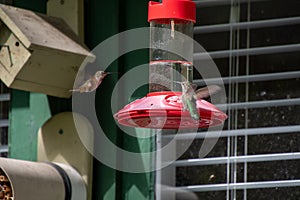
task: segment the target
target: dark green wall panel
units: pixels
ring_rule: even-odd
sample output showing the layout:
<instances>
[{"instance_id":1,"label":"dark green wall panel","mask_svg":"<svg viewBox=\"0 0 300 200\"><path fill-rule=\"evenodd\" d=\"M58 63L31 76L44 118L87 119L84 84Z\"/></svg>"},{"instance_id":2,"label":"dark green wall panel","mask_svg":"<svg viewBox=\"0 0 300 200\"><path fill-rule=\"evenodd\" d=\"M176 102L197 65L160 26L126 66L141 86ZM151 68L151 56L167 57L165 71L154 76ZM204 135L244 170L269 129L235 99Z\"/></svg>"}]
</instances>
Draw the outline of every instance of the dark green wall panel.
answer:
<instances>
[{"instance_id":1,"label":"dark green wall panel","mask_svg":"<svg viewBox=\"0 0 300 200\"><path fill-rule=\"evenodd\" d=\"M14 158L30 160L36 160L37 132L41 125L54 114L65 111L71 111L71 100L52 97L42 94L31 93L17 90L13 90L12 95L12 101L10 115L10 156ZM144 0L135 0L121 1L115 0L109 1L89 0L85 0L85 42L90 49L92 49L106 39L122 31L139 27L148 27L147 16L147 9L148 1ZM119 77L132 68L140 64L144 64L148 62L148 49L144 49L125 55L118 59L109 67L109 71L120 72L116 75L107 77L101 85L96 94L96 108L99 121L109 135L110 140L120 147L135 152L148 152L153 150L153 138L147 139L139 139L128 136L118 129L111 114L110 105L110 96L113 88ZM93 190L93 200L134 199L144 200L154 199L154 173L126 173L114 170L104 165L98 161L94 159ZM46 0L18 0L14 2L14 6L25 8L44 13L46 12ZM142 97L148 93L148 86L145 86L136 91L130 100ZM126 161L116 155L111 155L112 159L118 159L118 162L126 164ZM144 72L145 79L148 79L148 73ZM145 163L151 164L152 160L146 160ZM133 129L137 134L140 131Z\"/></svg>"}]
</instances>

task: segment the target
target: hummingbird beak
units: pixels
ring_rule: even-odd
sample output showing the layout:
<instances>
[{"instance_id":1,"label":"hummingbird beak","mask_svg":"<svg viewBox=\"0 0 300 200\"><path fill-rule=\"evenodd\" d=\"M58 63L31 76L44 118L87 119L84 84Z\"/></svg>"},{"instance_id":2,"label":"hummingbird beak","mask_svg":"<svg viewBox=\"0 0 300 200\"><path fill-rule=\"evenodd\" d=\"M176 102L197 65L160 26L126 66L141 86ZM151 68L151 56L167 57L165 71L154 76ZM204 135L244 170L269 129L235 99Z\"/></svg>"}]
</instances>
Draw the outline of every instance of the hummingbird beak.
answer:
<instances>
[{"instance_id":1,"label":"hummingbird beak","mask_svg":"<svg viewBox=\"0 0 300 200\"><path fill-rule=\"evenodd\" d=\"M105 72L105 74L118 74L118 72Z\"/></svg>"},{"instance_id":2,"label":"hummingbird beak","mask_svg":"<svg viewBox=\"0 0 300 200\"><path fill-rule=\"evenodd\" d=\"M179 84L182 84L182 82L178 81L172 81Z\"/></svg>"}]
</instances>

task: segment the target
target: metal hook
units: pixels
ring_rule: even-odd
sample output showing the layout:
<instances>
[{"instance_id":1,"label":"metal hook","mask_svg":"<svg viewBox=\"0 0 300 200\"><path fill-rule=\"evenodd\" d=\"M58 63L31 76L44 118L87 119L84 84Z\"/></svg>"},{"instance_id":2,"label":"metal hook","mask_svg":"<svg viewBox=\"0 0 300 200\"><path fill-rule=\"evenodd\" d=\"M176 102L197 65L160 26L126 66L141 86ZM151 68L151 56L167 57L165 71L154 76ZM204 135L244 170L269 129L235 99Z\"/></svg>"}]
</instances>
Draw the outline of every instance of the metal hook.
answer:
<instances>
[{"instance_id":1,"label":"metal hook","mask_svg":"<svg viewBox=\"0 0 300 200\"><path fill-rule=\"evenodd\" d=\"M10 49L9 45L1 44L0 45L0 49L1 51L2 47L6 47L8 51L10 62L11 63L10 66L11 68L13 65L13 63Z\"/></svg>"}]
</instances>

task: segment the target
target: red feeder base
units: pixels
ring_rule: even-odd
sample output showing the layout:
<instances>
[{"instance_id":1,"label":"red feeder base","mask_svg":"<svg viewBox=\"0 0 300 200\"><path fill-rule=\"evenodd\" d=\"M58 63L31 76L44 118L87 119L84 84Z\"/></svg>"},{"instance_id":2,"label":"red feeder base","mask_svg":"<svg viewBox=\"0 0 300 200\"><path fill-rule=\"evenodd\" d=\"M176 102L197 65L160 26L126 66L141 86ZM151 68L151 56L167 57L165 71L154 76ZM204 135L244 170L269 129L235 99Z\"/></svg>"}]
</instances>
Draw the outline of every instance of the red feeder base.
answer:
<instances>
[{"instance_id":1,"label":"red feeder base","mask_svg":"<svg viewBox=\"0 0 300 200\"><path fill-rule=\"evenodd\" d=\"M171 92L167 91L165 92L157 92L149 93L146 97L137 100L127 105L117 113L114 116L118 123L127 126L144 128L165 129L176 129L199 128L206 128L222 124L227 118L227 115L221 111L212 104L204 100L197 100L196 102L200 118L200 120L198 121L192 119L188 111L182 111L181 92Z\"/></svg>"}]
</instances>

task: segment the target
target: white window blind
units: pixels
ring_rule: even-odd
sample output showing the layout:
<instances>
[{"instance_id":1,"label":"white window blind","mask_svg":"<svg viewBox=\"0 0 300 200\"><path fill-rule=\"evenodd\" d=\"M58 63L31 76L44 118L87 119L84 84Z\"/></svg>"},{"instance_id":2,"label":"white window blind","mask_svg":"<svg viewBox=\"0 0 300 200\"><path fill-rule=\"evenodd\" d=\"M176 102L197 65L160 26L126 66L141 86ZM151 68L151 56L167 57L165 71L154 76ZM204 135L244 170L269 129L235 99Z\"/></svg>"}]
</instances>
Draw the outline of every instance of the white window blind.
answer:
<instances>
[{"instance_id":1,"label":"white window blind","mask_svg":"<svg viewBox=\"0 0 300 200\"><path fill-rule=\"evenodd\" d=\"M0 157L7 157L8 153L8 139L9 115L10 92L10 91L0 80ZM0 2L1 4L12 5L12 0L0 0ZM0 44L0 49L1 49L4 44ZM0 60L0 64L1 66L1 62Z\"/></svg>"},{"instance_id":2,"label":"white window blind","mask_svg":"<svg viewBox=\"0 0 300 200\"><path fill-rule=\"evenodd\" d=\"M0 157L7 156L8 150L8 133L9 119L8 121L9 108L10 94L8 88L6 88L4 84L0 81Z\"/></svg>"},{"instance_id":3,"label":"white window blind","mask_svg":"<svg viewBox=\"0 0 300 200\"><path fill-rule=\"evenodd\" d=\"M300 1L294 0L286 1L280 0L196 0L197 10L197 23L194 29L194 37L208 52L216 64L221 74L227 93L227 103L217 105L220 109L227 107L228 119L221 133L214 131L209 132L185 133L177 134L177 146L189 139L195 138L190 148L170 167L157 173L157 183L163 185L157 195L157 199L228 199L300 199L300 137L300 39ZM210 153L204 158L199 158L198 153L205 136L212 139L219 138L217 143ZM198 86L202 86L219 83L219 78L212 77L204 81L195 75L194 81ZM194 52L194 62L200 62L204 58L202 53ZM163 138L170 139L175 136L171 134L163 134Z\"/></svg>"}]
</instances>

